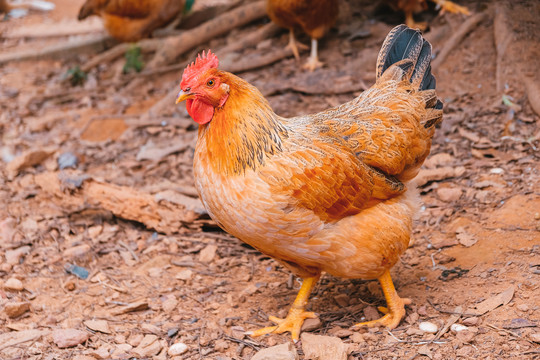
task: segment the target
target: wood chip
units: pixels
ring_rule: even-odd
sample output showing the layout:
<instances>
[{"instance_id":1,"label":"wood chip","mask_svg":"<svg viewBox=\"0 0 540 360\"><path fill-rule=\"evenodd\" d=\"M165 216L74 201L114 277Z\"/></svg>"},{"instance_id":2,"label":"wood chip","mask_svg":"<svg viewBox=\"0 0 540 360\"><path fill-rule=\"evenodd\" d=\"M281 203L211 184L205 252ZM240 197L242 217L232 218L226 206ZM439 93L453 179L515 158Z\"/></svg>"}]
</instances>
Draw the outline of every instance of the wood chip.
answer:
<instances>
[{"instance_id":1,"label":"wood chip","mask_svg":"<svg viewBox=\"0 0 540 360\"><path fill-rule=\"evenodd\" d=\"M147 310L149 307L148 303L144 301L143 301L132 303L128 305L127 306L113 312L111 313L114 315L118 315L127 313L131 312Z\"/></svg>"},{"instance_id":2,"label":"wood chip","mask_svg":"<svg viewBox=\"0 0 540 360\"><path fill-rule=\"evenodd\" d=\"M94 331L97 331L102 333L109 334L111 333L108 322L105 320L86 320L88 321L84 321L84 325L88 327L90 329Z\"/></svg>"}]
</instances>

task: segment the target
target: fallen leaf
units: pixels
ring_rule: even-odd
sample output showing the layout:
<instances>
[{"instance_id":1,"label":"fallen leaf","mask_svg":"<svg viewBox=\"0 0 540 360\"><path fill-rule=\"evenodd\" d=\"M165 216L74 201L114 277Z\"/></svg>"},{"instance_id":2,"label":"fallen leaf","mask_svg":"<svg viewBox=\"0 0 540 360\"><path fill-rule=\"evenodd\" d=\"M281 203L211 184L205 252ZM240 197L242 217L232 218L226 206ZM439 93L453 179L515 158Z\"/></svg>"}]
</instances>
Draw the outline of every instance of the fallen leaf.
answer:
<instances>
[{"instance_id":1,"label":"fallen leaf","mask_svg":"<svg viewBox=\"0 0 540 360\"><path fill-rule=\"evenodd\" d=\"M516 288L512 285L501 293L485 300L475 306L475 309L465 311L468 313L472 313L476 315L482 315L488 312L493 310L499 306L508 304L512 299Z\"/></svg>"}]
</instances>

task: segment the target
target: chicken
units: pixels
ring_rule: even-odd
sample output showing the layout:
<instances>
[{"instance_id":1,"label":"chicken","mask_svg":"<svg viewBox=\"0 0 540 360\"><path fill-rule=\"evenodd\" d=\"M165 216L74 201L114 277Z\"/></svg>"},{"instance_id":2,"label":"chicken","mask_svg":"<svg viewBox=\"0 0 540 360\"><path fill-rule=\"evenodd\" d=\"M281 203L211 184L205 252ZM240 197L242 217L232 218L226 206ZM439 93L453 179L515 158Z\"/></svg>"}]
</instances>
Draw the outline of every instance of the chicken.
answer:
<instances>
[{"instance_id":1,"label":"chicken","mask_svg":"<svg viewBox=\"0 0 540 360\"><path fill-rule=\"evenodd\" d=\"M405 22L409 27L413 28L417 28L423 30L427 27L427 23L417 23L413 18L413 14L421 11L427 8L426 0L390 0L389 3L393 6L397 8L402 10L405 14ZM439 6L443 12L458 13L468 15L470 14L468 9L453 2L448 0L430 0Z\"/></svg>"},{"instance_id":2,"label":"chicken","mask_svg":"<svg viewBox=\"0 0 540 360\"><path fill-rule=\"evenodd\" d=\"M160 0L156 1L148 0L86 0L79 13L78 19L82 20L91 15L97 15L102 17L105 27L111 36L122 42L133 42L150 36L153 31L166 25L175 19L184 8L186 0ZM194 2L191 0L187 0L187 3Z\"/></svg>"},{"instance_id":3,"label":"chicken","mask_svg":"<svg viewBox=\"0 0 540 360\"><path fill-rule=\"evenodd\" d=\"M393 29L386 38L377 60L377 79L375 84L352 101L316 114L287 118L280 117L273 112L268 102L256 88L233 74L219 70L217 57L209 51L184 70L176 103L186 101L187 112L199 125L198 139L194 156L194 172L196 187L203 203L211 217L226 231L278 261L304 280L298 295L285 319L269 318L278 325L250 332L253 336L290 331L294 340L298 340L303 321L316 315L305 310L309 295L322 272L345 278L378 279L387 300L388 312L381 319L356 325L396 327L405 314L405 305L411 301L397 296L389 271L409 244L413 218L419 202L413 181L429 151L436 124L442 119L442 103L437 99L434 78L431 72L431 45L416 31L402 25Z\"/></svg>"},{"instance_id":4,"label":"chicken","mask_svg":"<svg viewBox=\"0 0 540 360\"><path fill-rule=\"evenodd\" d=\"M300 59L298 50L295 39L294 32L295 28L301 28L305 33L311 37L311 54L307 62L304 67L312 71L323 65L318 59L318 42L336 21L338 14L338 1L332 0L317 0L313 1L307 0L267 0L267 12L272 21L279 26L289 29L290 33L290 39L288 44L297 60Z\"/></svg>"}]
</instances>

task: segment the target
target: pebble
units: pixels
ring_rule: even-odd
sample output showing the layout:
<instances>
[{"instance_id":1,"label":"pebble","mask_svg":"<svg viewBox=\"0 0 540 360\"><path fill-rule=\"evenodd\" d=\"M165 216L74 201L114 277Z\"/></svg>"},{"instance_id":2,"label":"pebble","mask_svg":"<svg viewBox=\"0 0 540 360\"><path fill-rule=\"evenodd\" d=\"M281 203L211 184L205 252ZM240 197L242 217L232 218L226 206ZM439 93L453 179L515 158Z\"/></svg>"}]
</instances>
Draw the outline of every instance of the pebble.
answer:
<instances>
[{"instance_id":1,"label":"pebble","mask_svg":"<svg viewBox=\"0 0 540 360\"><path fill-rule=\"evenodd\" d=\"M6 304L5 303L4 310L8 317L13 318L20 316L26 312L30 310L30 303L28 302L10 302Z\"/></svg>"},{"instance_id":2,"label":"pebble","mask_svg":"<svg viewBox=\"0 0 540 360\"><path fill-rule=\"evenodd\" d=\"M162 348L161 342L157 341L157 336L150 334L151 335L146 335L138 346L131 351L139 357L151 357L158 354Z\"/></svg>"},{"instance_id":3,"label":"pebble","mask_svg":"<svg viewBox=\"0 0 540 360\"><path fill-rule=\"evenodd\" d=\"M141 329L146 333L149 333L157 335L161 333L161 329L153 324L144 323L141 325Z\"/></svg>"},{"instance_id":4,"label":"pebble","mask_svg":"<svg viewBox=\"0 0 540 360\"><path fill-rule=\"evenodd\" d=\"M526 304L520 304L516 306L517 309L523 312L527 312L529 310L529 306Z\"/></svg>"},{"instance_id":5,"label":"pebble","mask_svg":"<svg viewBox=\"0 0 540 360\"><path fill-rule=\"evenodd\" d=\"M529 336L531 340L537 343L540 343L540 333L531 333Z\"/></svg>"},{"instance_id":6,"label":"pebble","mask_svg":"<svg viewBox=\"0 0 540 360\"><path fill-rule=\"evenodd\" d=\"M462 189L460 188L441 188L437 189L437 195L442 201L447 202L451 202L459 200L462 194Z\"/></svg>"},{"instance_id":7,"label":"pebble","mask_svg":"<svg viewBox=\"0 0 540 360\"><path fill-rule=\"evenodd\" d=\"M297 360L299 359L296 348L289 342L284 344L274 346L263 349L257 352L250 360Z\"/></svg>"},{"instance_id":8,"label":"pebble","mask_svg":"<svg viewBox=\"0 0 540 360\"><path fill-rule=\"evenodd\" d=\"M351 336L353 333L354 332L348 329L344 329L339 327L337 327L330 329L328 332L329 335L334 336L341 338L343 338Z\"/></svg>"},{"instance_id":9,"label":"pebble","mask_svg":"<svg viewBox=\"0 0 540 360\"><path fill-rule=\"evenodd\" d=\"M333 360L347 360L349 349L348 345L344 343L340 338L328 336L309 334L311 333L304 333L301 335L302 345L302 349L306 359Z\"/></svg>"},{"instance_id":10,"label":"pebble","mask_svg":"<svg viewBox=\"0 0 540 360\"><path fill-rule=\"evenodd\" d=\"M75 246L65 250L62 255L66 258L72 258L81 257L87 254L90 250L90 246L87 244L83 244L81 245Z\"/></svg>"},{"instance_id":11,"label":"pebble","mask_svg":"<svg viewBox=\"0 0 540 360\"><path fill-rule=\"evenodd\" d=\"M22 246L22 247L12 250L7 250L5 253L6 263L11 265L15 265L19 264L22 257L30 252L31 249L30 246Z\"/></svg>"},{"instance_id":12,"label":"pebble","mask_svg":"<svg viewBox=\"0 0 540 360\"><path fill-rule=\"evenodd\" d=\"M184 269L175 274L175 278L179 280L184 280L186 281L191 279L193 274L192 270L188 269Z\"/></svg>"},{"instance_id":13,"label":"pebble","mask_svg":"<svg viewBox=\"0 0 540 360\"><path fill-rule=\"evenodd\" d=\"M438 326L435 324L431 322L421 322L419 325L420 330L426 333L436 333L438 330Z\"/></svg>"},{"instance_id":14,"label":"pebble","mask_svg":"<svg viewBox=\"0 0 540 360\"><path fill-rule=\"evenodd\" d=\"M334 299L339 306L342 307L347 307L349 304L349 300L350 302L349 296L345 294L340 294L336 296L335 295Z\"/></svg>"},{"instance_id":15,"label":"pebble","mask_svg":"<svg viewBox=\"0 0 540 360\"><path fill-rule=\"evenodd\" d=\"M363 311L364 315L367 321L371 321L379 319L380 317L378 310L373 306L368 306L363 309Z\"/></svg>"},{"instance_id":16,"label":"pebble","mask_svg":"<svg viewBox=\"0 0 540 360\"><path fill-rule=\"evenodd\" d=\"M23 284L19 279L15 278L11 277L13 278L9 278L4 284L4 289L12 291L22 291L24 288Z\"/></svg>"},{"instance_id":17,"label":"pebble","mask_svg":"<svg viewBox=\"0 0 540 360\"><path fill-rule=\"evenodd\" d=\"M188 350L188 346L185 344L181 342L179 342L170 346L167 352L170 356L175 356L180 355L184 353Z\"/></svg>"},{"instance_id":18,"label":"pebble","mask_svg":"<svg viewBox=\"0 0 540 360\"><path fill-rule=\"evenodd\" d=\"M476 333L468 330L468 329L464 330L463 330L456 333L456 338L460 341L464 343L470 343L473 339L475 337Z\"/></svg>"},{"instance_id":19,"label":"pebble","mask_svg":"<svg viewBox=\"0 0 540 360\"><path fill-rule=\"evenodd\" d=\"M350 336L351 341L353 341L355 343L361 343L365 341L363 335L361 333L357 332L354 333L354 334Z\"/></svg>"},{"instance_id":20,"label":"pebble","mask_svg":"<svg viewBox=\"0 0 540 360\"><path fill-rule=\"evenodd\" d=\"M468 330L468 327L460 324L452 324L450 328L450 329L453 333L457 333L461 331Z\"/></svg>"},{"instance_id":21,"label":"pebble","mask_svg":"<svg viewBox=\"0 0 540 360\"><path fill-rule=\"evenodd\" d=\"M479 322L479 318L477 317L469 317L471 318L467 318L462 321L462 324L468 326L474 326L478 324Z\"/></svg>"},{"instance_id":22,"label":"pebble","mask_svg":"<svg viewBox=\"0 0 540 360\"><path fill-rule=\"evenodd\" d=\"M216 254L217 249L216 245L210 244L212 245L207 245L205 248L200 251L199 257L199 261L203 263L210 263L214 258Z\"/></svg>"},{"instance_id":23,"label":"pebble","mask_svg":"<svg viewBox=\"0 0 540 360\"><path fill-rule=\"evenodd\" d=\"M72 347L82 343L88 340L90 335L88 332L75 329L58 329L53 331L52 335L53 341L59 348L63 348Z\"/></svg>"},{"instance_id":24,"label":"pebble","mask_svg":"<svg viewBox=\"0 0 540 360\"><path fill-rule=\"evenodd\" d=\"M306 319L303 324L301 330L304 331L308 332L319 329L322 325L322 323L320 319L318 318L308 318L310 319Z\"/></svg>"}]
</instances>

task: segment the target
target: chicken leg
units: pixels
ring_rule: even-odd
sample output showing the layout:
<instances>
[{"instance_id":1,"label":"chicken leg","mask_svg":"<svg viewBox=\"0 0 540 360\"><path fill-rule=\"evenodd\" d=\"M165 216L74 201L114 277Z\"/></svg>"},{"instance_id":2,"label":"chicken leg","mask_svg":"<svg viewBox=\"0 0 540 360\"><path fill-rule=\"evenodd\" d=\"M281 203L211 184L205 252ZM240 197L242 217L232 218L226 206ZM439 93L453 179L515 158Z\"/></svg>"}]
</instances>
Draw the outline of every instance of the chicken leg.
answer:
<instances>
[{"instance_id":1,"label":"chicken leg","mask_svg":"<svg viewBox=\"0 0 540 360\"><path fill-rule=\"evenodd\" d=\"M270 315L269 320L277 324L276 326L272 326L248 332L245 334L255 337L271 333L281 333L289 331L295 343L299 340L300 331L305 319L310 318L315 318L318 316L313 312L309 312L305 311L305 307L308 301L309 296L318 280L320 278L320 274L313 277L305 278L295 300L292 305L285 319L281 319Z\"/></svg>"},{"instance_id":2,"label":"chicken leg","mask_svg":"<svg viewBox=\"0 0 540 360\"><path fill-rule=\"evenodd\" d=\"M297 61L299 61L300 57L298 48L305 49L309 48L304 44L297 42L295 38L294 31L293 29L290 29L289 36L289 42L286 48L290 48L292 50L293 54Z\"/></svg>"},{"instance_id":3,"label":"chicken leg","mask_svg":"<svg viewBox=\"0 0 540 360\"><path fill-rule=\"evenodd\" d=\"M462 13L460 14L470 15L470 13L468 9L453 2L448 0L431 0L435 3L439 6L440 6L443 12L455 13L457 14Z\"/></svg>"},{"instance_id":4,"label":"chicken leg","mask_svg":"<svg viewBox=\"0 0 540 360\"><path fill-rule=\"evenodd\" d=\"M307 62L304 66L304 68L313 71L318 68L322 67L323 63L318 60L318 40L313 38L312 37L311 44L311 53L309 58Z\"/></svg>"},{"instance_id":5,"label":"chicken leg","mask_svg":"<svg viewBox=\"0 0 540 360\"><path fill-rule=\"evenodd\" d=\"M407 298L400 298L397 293L394 287L389 270L386 270L381 277L378 278L382 289L386 299L388 308L379 307L380 312L387 313L382 318L375 320L356 324L355 327L366 326L370 327L379 326L384 326L390 329L396 328L399 324L401 320L405 315L405 305L411 304L411 300Z\"/></svg>"}]
</instances>

